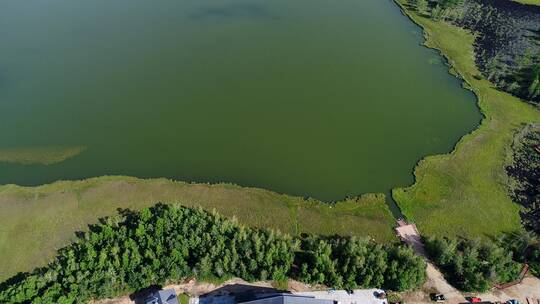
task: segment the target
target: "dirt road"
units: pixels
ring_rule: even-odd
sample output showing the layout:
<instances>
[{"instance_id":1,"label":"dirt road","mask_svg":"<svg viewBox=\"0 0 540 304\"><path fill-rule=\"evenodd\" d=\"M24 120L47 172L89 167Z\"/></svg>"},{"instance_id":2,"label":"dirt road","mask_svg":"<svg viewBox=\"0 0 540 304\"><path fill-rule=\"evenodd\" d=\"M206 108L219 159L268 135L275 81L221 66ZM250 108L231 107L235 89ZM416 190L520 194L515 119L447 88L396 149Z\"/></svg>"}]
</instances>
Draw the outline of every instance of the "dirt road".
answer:
<instances>
[{"instance_id":1,"label":"dirt road","mask_svg":"<svg viewBox=\"0 0 540 304\"><path fill-rule=\"evenodd\" d=\"M501 290L494 289L488 293L478 294L474 294L462 293L447 282L440 271L427 258L420 234L414 224L410 224L403 222L399 222L399 226L395 229L402 241L412 246L415 252L426 259L427 265L427 280L423 287L422 292L413 292L405 294L404 298L406 303L432 303L429 298L429 293L443 293L447 299L446 303L450 304L467 303L466 297L471 296L477 296L486 301L497 301L504 302L511 299L516 299L525 304L540 304L540 279L532 276L526 277L523 282L517 285Z\"/></svg>"}]
</instances>

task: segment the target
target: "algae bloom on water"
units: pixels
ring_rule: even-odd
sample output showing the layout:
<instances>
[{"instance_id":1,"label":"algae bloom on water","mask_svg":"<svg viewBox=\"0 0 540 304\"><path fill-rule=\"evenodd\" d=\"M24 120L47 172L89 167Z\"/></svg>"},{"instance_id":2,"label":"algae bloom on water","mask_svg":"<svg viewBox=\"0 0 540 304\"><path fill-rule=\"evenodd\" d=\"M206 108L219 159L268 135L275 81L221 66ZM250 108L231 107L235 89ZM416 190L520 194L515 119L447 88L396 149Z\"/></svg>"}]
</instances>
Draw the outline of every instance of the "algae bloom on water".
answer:
<instances>
[{"instance_id":1,"label":"algae bloom on water","mask_svg":"<svg viewBox=\"0 0 540 304\"><path fill-rule=\"evenodd\" d=\"M145 1L141 0L93 1L56 0L54 5L35 0L5 0L0 3L1 36L3 43L0 52L0 147L51 146L87 146L88 150L73 158L80 150L44 151L44 159L22 150L17 158L8 150L3 159L17 162L0 163L0 182L33 185L64 179L76 179L105 175L126 175L146 178L163 177L196 182L229 182L331 201L367 192L386 192L395 186L411 184L413 166L425 155L448 152L462 135L473 129L480 119L472 93L463 89L459 80L449 75L446 65L430 64L430 58L440 58L436 52L422 47L423 38L417 26L410 22L391 1L371 0L249 0ZM47 162L49 166L20 166Z\"/></svg>"},{"instance_id":2,"label":"algae bloom on water","mask_svg":"<svg viewBox=\"0 0 540 304\"><path fill-rule=\"evenodd\" d=\"M32 165L36 164L41 165L51 165L56 164L73 157L81 153L86 150L86 146L74 146L70 147L58 146L39 146L37 147L27 147L5 148L0 148L0 162L21 164L22 165Z\"/></svg>"}]
</instances>

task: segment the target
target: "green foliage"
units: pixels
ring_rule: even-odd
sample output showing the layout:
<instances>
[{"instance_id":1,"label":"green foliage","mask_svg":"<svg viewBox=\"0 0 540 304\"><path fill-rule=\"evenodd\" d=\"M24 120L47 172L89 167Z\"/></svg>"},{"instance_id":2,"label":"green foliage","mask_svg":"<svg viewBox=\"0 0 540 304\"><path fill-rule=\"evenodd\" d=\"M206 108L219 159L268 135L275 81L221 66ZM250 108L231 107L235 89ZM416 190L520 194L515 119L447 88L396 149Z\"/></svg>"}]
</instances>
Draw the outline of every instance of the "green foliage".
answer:
<instances>
[{"instance_id":1,"label":"green foliage","mask_svg":"<svg viewBox=\"0 0 540 304\"><path fill-rule=\"evenodd\" d=\"M531 99L533 99L540 95L540 74L538 73L537 72L531 83L528 89L529 97Z\"/></svg>"},{"instance_id":2,"label":"green foliage","mask_svg":"<svg viewBox=\"0 0 540 304\"><path fill-rule=\"evenodd\" d=\"M193 276L203 280L220 281L234 276L249 280L271 280L285 285L289 276L298 277L309 282L326 284L333 287L382 286L398 290L417 288L425 279L425 265L422 259L415 256L410 248L396 245L383 246L371 241L359 240L352 238L334 238L326 239L315 237L294 239L289 236L264 229L247 228L217 214L185 207L159 204L138 212L122 211L122 217L106 218L79 237L77 241L59 251L57 257L46 266L31 273L21 274L0 285L0 303L79 303L135 291L154 285L160 285ZM300 273L290 272L294 260L301 269Z\"/></svg>"},{"instance_id":3,"label":"green foliage","mask_svg":"<svg viewBox=\"0 0 540 304\"><path fill-rule=\"evenodd\" d=\"M538 277L540 277L540 245L537 244L533 249L528 259L529 261L530 268L533 274L537 276Z\"/></svg>"},{"instance_id":4,"label":"green foliage","mask_svg":"<svg viewBox=\"0 0 540 304\"><path fill-rule=\"evenodd\" d=\"M445 9L440 5L437 5L436 7L432 9L431 14L431 18L437 21L442 19L445 13Z\"/></svg>"},{"instance_id":5,"label":"green foliage","mask_svg":"<svg viewBox=\"0 0 540 304\"><path fill-rule=\"evenodd\" d=\"M396 241L392 227L393 219L383 194L368 194L331 204L316 200L281 194L259 188L247 188L229 184L217 184L213 185L181 182L164 179L144 179L122 176L102 176L78 181L65 181L33 187L25 187L13 185L0 185L0 201L11 202L0 205L1 240L0 245L0 282L22 271L28 271L45 264L57 255L57 249L72 243L74 231L79 231L98 218L117 214L117 208L126 208L137 210L154 205L156 201L169 202L178 202L187 207L201 207L207 210L216 210L221 214L230 218L235 217L241 223L251 227L265 227L293 235L303 232L316 234L369 236L380 242ZM43 234L52 236L44 238Z\"/></svg>"},{"instance_id":6,"label":"green foliage","mask_svg":"<svg viewBox=\"0 0 540 304\"><path fill-rule=\"evenodd\" d=\"M533 124L529 124L523 128L520 132L515 135L512 147L513 155L513 161L511 165L507 167L507 173L513 181L510 188L510 193L514 202L518 203L523 206L521 216L523 224L526 229L534 232L540 236L540 153L536 150L540 145L540 126Z\"/></svg>"},{"instance_id":7,"label":"green foliage","mask_svg":"<svg viewBox=\"0 0 540 304\"><path fill-rule=\"evenodd\" d=\"M512 252L490 241L471 240L463 239L435 238L426 238L425 243L427 253L434 262L441 270L450 283L462 290L469 291L485 291L492 287L495 283L503 283L512 281L518 278L522 265L512 260Z\"/></svg>"},{"instance_id":8,"label":"green foliage","mask_svg":"<svg viewBox=\"0 0 540 304\"><path fill-rule=\"evenodd\" d=\"M399 291L417 288L425 281L425 263L421 258L414 255L413 251L409 247L392 245L384 246L362 239L339 237L324 238L313 236L307 236L301 240L301 252L296 255L296 263L300 269L298 277L301 281L313 284L322 284L338 288L353 289L359 287L383 287Z\"/></svg>"},{"instance_id":9,"label":"green foliage","mask_svg":"<svg viewBox=\"0 0 540 304\"><path fill-rule=\"evenodd\" d=\"M448 15L452 15L459 16L457 9L463 2L463 0L439 0L432 8L430 12L430 17L434 20L440 20L444 19ZM426 8L424 11L428 9L428 4L427 0L426 1Z\"/></svg>"},{"instance_id":10,"label":"green foliage","mask_svg":"<svg viewBox=\"0 0 540 304\"><path fill-rule=\"evenodd\" d=\"M505 5L491 1L473 0L466 1L462 0L430 0L429 16L435 21L444 20L452 24L475 33L475 58L476 64L486 78L492 82L499 89L510 93L528 102L536 105L540 104L540 84L538 78L537 67L540 62L539 32L534 30L540 25L538 12L532 10L528 11L522 6L509 3Z\"/></svg>"},{"instance_id":11,"label":"green foliage","mask_svg":"<svg viewBox=\"0 0 540 304\"><path fill-rule=\"evenodd\" d=\"M515 259L520 262L529 264L530 271L537 276L540 276L540 238L535 233L527 231L517 231L519 232L510 233L503 235L500 239L500 244L509 251L512 252Z\"/></svg>"},{"instance_id":12,"label":"green foliage","mask_svg":"<svg viewBox=\"0 0 540 304\"><path fill-rule=\"evenodd\" d=\"M452 9L458 6L464 2L463 0L440 0L439 2L438 0L438 5L439 5L444 9Z\"/></svg>"},{"instance_id":13,"label":"green foliage","mask_svg":"<svg viewBox=\"0 0 540 304\"><path fill-rule=\"evenodd\" d=\"M393 292L388 292L387 295L388 302L391 303L403 302L402 298L400 294L401 293Z\"/></svg>"},{"instance_id":14,"label":"green foliage","mask_svg":"<svg viewBox=\"0 0 540 304\"><path fill-rule=\"evenodd\" d=\"M288 272L293 260L293 253L297 245L290 237L267 230L248 229L216 214L211 214L200 209L196 209L158 204L151 208L144 209L138 213L126 213L122 219L109 218L97 225L71 245L60 250L56 259L46 267L12 281L3 284L0 294L0 303L80 303L93 298L112 297L122 293L138 290L152 285L175 281L191 275L220 278L230 276L237 276L249 280L283 279Z\"/></svg>"},{"instance_id":15,"label":"green foliage","mask_svg":"<svg viewBox=\"0 0 540 304\"><path fill-rule=\"evenodd\" d=\"M392 193L404 216L415 223L424 236L436 236L495 237L504 232L519 230L521 226L520 207L514 203L501 183L508 180L505 170L508 160L508 153L517 125L540 121L540 110L522 102L517 98L499 91L489 82L480 76L474 59L481 54L475 54L476 35L448 22L438 22L418 15L403 3L407 0L397 0L408 15L417 23L425 29L426 46L442 51L453 71L465 81L464 85L472 90L478 98L478 104L484 118L477 129L460 139L451 153L443 155L430 156L419 162L414 171L415 184L405 188L394 189Z\"/></svg>"},{"instance_id":16,"label":"green foliage","mask_svg":"<svg viewBox=\"0 0 540 304\"><path fill-rule=\"evenodd\" d=\"M419 288L425 281L426 277L425 271L426 267L425 261L420 257L415 255L414 251L409 246L394 246L389 248L387 246L388 256L388 267L385 273L385 282L383 286L396 291L402 291Z\"/></svg>"},{"instance_id":17,"label":"green foliage","mask_svg":"<svg viewBox=\"0 0 540 304\"><path fill-rule=\"evenodd\" d=\"M182 294L178 295L179 301L180 299L180 304L189 304L189 296L185 294Z\"/></svg>"},{"instance_id":18,"label":"green foliage","mask_svg":"<svg viewBox=\"0 0 540 304\"><path fill-rule=\"evenodd\" d=\"M423 14L427 11L428 7L428 1L426 0L410 0L410 3L418 13Z\"/></svg>"}]
</instances>

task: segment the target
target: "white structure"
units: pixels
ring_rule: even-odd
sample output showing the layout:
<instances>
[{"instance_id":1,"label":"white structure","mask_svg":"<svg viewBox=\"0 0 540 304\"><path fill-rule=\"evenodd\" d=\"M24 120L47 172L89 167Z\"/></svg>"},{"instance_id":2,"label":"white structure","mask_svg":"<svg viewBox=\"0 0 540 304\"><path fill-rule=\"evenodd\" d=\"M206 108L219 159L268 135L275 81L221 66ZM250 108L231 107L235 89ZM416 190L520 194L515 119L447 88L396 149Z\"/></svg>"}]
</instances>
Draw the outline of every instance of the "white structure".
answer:
<instances>
[{"instance_id":1,"label":"white structure","mask_svg":"<svg viewBox=\"0 0 540 304\"><path fill-rule=\"evenodd\" d=\"M293 293L299 295L312 296L318 299L332 300L341 304L388 304L387 299L380 299L376 296L385 292L380 289L359 289L354 291L351 293L347 293L346 291L342 290L316 291L314 292L305 292Z\"/></svg>"}]
</instances>

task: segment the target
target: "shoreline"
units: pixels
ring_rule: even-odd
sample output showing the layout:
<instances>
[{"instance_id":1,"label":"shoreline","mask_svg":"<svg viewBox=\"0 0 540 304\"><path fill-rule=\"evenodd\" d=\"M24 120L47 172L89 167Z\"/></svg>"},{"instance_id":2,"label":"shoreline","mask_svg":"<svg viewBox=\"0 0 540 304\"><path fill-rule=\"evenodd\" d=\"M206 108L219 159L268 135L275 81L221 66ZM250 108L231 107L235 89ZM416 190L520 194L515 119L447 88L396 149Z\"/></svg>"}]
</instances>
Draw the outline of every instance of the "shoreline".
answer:
<instances>
[{"instance_id":1,"label":"shoreline","mask_svg":"<svg viewBox=\"0 0 540 304\"><path fill-rule=\"evenodd\" d=\"M509 163L509 151L513 133L522 123L540 121L540 112L517 98L494 88L492 84L483 78L477 69L473 59L474 34L443 21L435 21L418 15L408 10L403 0L393 0L401 10L402 14L422 29L425 41L424 46L438 51L448 62L449 73L461 79L465 88L473 92L477 99L477 105L483 117L477 128L462 136L450 153L428 156L419 161L414 170L415 182L410 186L393 188L392 195L406 216L418 224L420 230L427 235L470 236L489 236L506 231L511 231L520 227L519 208L509 197L505 184L507 179L503 168ZM474 231L460 227L461 222L465 223L469 220L493 220L502 219L500 227L493 227L483 224L481 228ZM486 189L479 187L480 182Z\"/></svg>"},{"instance_id":2,"label":"shoreline","mask_svg":"<svg viewBox=\"0 0 540 304\"><path fill-rule=\"evenodd\" d=\"M381 243L397 241L393 230L394 220L381 194L366 194L359 198L346 200L330 205L316 200L287 195L256 188L245 188L230 184L192 184L164 179L143 179L119 176L106 176L80 181L63 181L36 187L25 187L14 185L0 186L0 220L3 224L0 230L0 260L10 262L0 263L0 281L22 271L27 271L44 264L56 254L56 250L70 243L77 232L87 230L88 226L107 216L115 216L124 209L136 210L153 205L159 202L172 204L177 203L190 207L201 207L210 211L215 210L227 217L236 218L240 223L254 227L264 227L292 234L309 233L328 235L340 234L374 239Z\"/></svg>"},{"instance_id":3,"label":"shoreline","mask_svg":"<svg viewBox=\"0 0 540 304\"><path fill-rule=\"evenodd\" d=\"M473 36L465 30L412 15L403 5L403 0L393 0L404 15L423 30L425 47L437 50L445 60L450 74L461 79L464 87L476 95L475 103L483 117L476 128L459 139L448 153L424 156L413 168L413 183L407 186L390 189L391 198L381 194L364 194L331 202L280 193L270 190L227 183L204 183L177 181L166 178L143 178L107 175L78 180L61 181L35 186L24 186L13 184L0 185L0 219L6 224L0 232L0 244L5 244L0 252L10 249L1 256L5 260L11 260L9 267L0 270L0 277L15 271L23 271L45 262L50 254L70 240L74 232L83 229L101 217L114 215L119 208L138 208L159 202L180 202L186 205L218 210L227 216L234 217L249 225L262 226L296 233L348 234L373 237L375 232L377 240L388 242L395 239L392 229L395 225L394 218L390 213L388 199L394 199L403 214L417 225L424 235L458 235L487 236L520 227L519 207L510 200L504 186L504 176L500 174L508 160L509 136L521 123L529 121L540 122L540 112L506 93L497 90L486 80L473 78L479 74L475 66L467 67L469 53L456 48L468 48ZM449 32L440 32L468 45L457 46L432 32L440 29L429 28L429 22ZM478 227L463 229L470 220L478 221ZM20 218L34 218L32 223ZM21 251L30 256L18 256ZM17 213L9 209L20 208Z\"/></svg>"}]
</instances>

